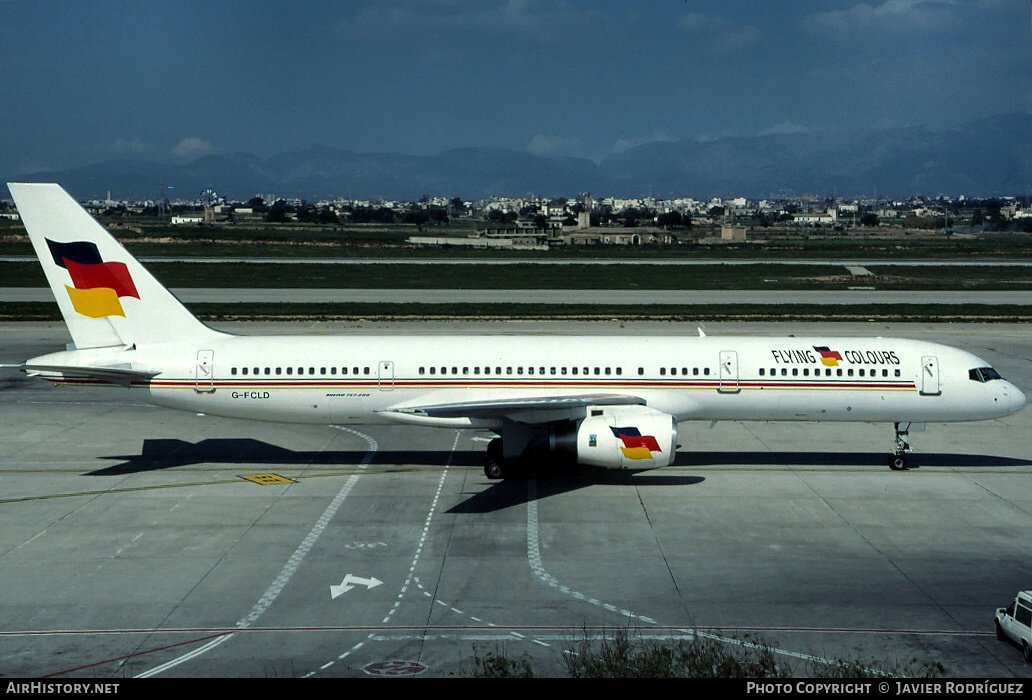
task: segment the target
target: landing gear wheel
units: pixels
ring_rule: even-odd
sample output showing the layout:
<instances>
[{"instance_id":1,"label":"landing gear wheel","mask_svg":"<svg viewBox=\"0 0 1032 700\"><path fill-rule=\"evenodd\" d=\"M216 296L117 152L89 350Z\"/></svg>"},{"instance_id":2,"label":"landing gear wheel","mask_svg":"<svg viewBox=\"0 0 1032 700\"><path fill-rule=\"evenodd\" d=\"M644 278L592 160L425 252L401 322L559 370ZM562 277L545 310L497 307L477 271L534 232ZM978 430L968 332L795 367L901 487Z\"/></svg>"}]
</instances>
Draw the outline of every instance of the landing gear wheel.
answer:
<instances>
[{"instance_id":1,"label":"landing gear wheel","mask_svg":"<svg viewBox=\"0 0 1032 700\"><path fill-rule=\"evenodd\" d=\"M502 479L506 473L501 462L489 457L484 467L484 473L487 478L495 480Z\"/></svg>"},{"instance_id":2,"label":"landing gear wheel","mask_svg":"<svg viewBox=\"0 0 1032 700\"><path fill-rule=\"evenodd\" d=\"M888 466L893 470L906 470L908 467L908 458L904 455L891 455L888 460Z\"/></svg>"}]
</instances>

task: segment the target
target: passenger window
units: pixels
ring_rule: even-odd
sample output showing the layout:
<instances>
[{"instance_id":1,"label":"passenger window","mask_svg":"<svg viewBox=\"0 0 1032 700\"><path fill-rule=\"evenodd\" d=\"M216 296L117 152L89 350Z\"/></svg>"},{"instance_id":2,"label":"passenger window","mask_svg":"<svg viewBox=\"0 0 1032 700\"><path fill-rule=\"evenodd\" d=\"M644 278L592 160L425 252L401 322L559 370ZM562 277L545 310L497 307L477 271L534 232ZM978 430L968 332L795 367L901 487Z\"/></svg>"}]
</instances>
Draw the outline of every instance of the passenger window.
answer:
<instances>
[{"instance_id":1,"label":"passenger window","mask_svg":"<svg viewBox=\"0 0 1032 700\"><path fill-rule=\"evenodd\" d=\"M370 369L369 367L365 367L363 371L363 372L365 375L369 375L370 373Z\"/></svg>"},{"instance_id":2,"label":"passenger window","mask_svg":"<svg viewBox=\"0 0 1032 700\"><path fill-rule=\"evenodd\" d=\"M858 371L859 376L861 377L865 376L865 370L861 368Z\"/></svg>"},{"instance_id":3,"label":"passenger window","mask_svg":"<svg viewBox=\"0 0 1032 700\"><path fill-rule=\"evenodd\" d=\"M238 368L235 367L231 368L231 375L237 375L237 369Z\"/></svg>"},{"instance_id":4,"label":"passenger window","mask_svg":"<svg viewBox=\"0 0 1032 700\"><path fill-rule=\"evenodd\" d=\"M433 375L436 373L436 368L434 367L430 367L430 374Z\"/></svg>"},{"instance_id":5,"label":"passenger window","mask_svg":"<svg viewBox=\"0 0 1032 700\"><path fill-rule=\"evenodd\" d=\"M517 369L517 373L518 375L522 375L523 373L523 367L518 367Z\"/></svg>"},{"instance_id":6,"label":"passenger window","mask_svg":"<svg viewBox=\"0 0 1032 700\"><path fill-rule=\"evenodd\" d=\"M618 376L622 376L622 368L618 367L617 369L616 367L616 373Z\"/></svg>"},{"instance_id":7,"label":"passenger window","mask_svg":"<svg viewBox=\"0 0 1032 700\"><path fill-rule=\"evenodd\" d=\"M264 374L266 375L270 375L271 373L271 368L267 367L265 368L264 369Z\"/></svg>"},{"instance_id":8,"label":"passenger window","mask_svg":"<svg viewBox=\"0 0 1032 700\"><path fill-rule=\"evenodd\" d=\"M803 373L803 375L808 377L809 375L809 368L804 368Z\"/></svg>"},{"instance_id":9,"label":"passenger window","mask_svg":"<svg viewBox=\"0 0 1032 700\"><path fill-rule=\"evenodd\" d=\"M665 376L666 374L666 369L665 367L661 367L660 370L660 374L661 376Z\"/></svg>"},{"instance_id":10,"label":"passenger window","mask_svg":"<svg viewBox=\"0 0 1032 700\"><path fill-rule=\"evenodd\" d=\"M607 376L611 374L611 368L607 367L606 367L604 372Z\"/></svg>"},{"instance_id":11,"label":"passenger window","mask_svg":"<svg viewBox=\"0 0 1032 700\"><path fill-rule=\"evenodd\" d=\"M644 369L643 367L639 367L638 370L638 374L639 376L643 376L644 374Z\"/></svg>"},{"instance_id":12,"label":"passenger window","mask_svg":"<svg viewBox=\"0 0 1032 700\"><path fill-rule=\"evenodd\" d=\"M248 369L249 368L245 367L243 368L242 369L242 374L244 375L248 375Z\"/></svg>"},{"instance_id":13,"label":"passenger window","mask_svg":"<svg viewBox=\"0 0 1032 700\"><path fill-rule=\"evenodd\" d=\"M792 368L792 376L798 376L798 368Z\"/></svg>"},{"instance_id":14,"label":"passenger window","mask_svg":"<svg viewBox=\"0 0 1032 700\"><path fill-rule=\"evenodd\" d=\"M534 373L534 367L529 367L528 369L528 373L529 375L533 375Z\"/></svg>"},{"instance_id":15,"label":"passenger window","mask_svg":"<svg viewBox=\"0 0 1032 700\"><path fill-rule=\"evenodd\" d=\"M710 370L709 368L705 368L704 370L704 374L705 376L709 376L710 374Z\"/></svg>"},{"instance_id":16,"label":"passenger window","mask_svg":"<svg viewBox=\"0 0 1032 700\"><path fill-rule=\"evenodd\" d=\"M291 367L287 367L286 370L286 374L288 375L292 375L293 373L293 368Z\"/></svg>"},{"instance_id":17,"label":"passenger window","mask_svg":"<svg viewBox=\"0 0 1032 700\"><path fill-rule=\"evenodd\" d=\"M565 376L567 373L567 369L566 367L562 367L561 369L560 367L560 373Z\"/></svg>"}]
</instances>

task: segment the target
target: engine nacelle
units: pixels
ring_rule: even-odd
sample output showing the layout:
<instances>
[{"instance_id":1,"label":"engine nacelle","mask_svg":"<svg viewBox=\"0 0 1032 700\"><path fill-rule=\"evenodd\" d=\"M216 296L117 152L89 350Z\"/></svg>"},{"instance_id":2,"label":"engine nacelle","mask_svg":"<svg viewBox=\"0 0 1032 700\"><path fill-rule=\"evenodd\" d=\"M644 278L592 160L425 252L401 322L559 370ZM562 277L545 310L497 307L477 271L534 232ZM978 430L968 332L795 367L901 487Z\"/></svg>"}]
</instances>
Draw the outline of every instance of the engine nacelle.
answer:
<instances>
[{"instance_id":1,"label":"engine nacelle","mask_svg":"<svg viewBox=\"0 0 1032 700\"><path fill-rule=\"evenodd\" d=\"M589 408L587 417L579 421L553 427L549 433L549 450L554 454L571 459L581 464L617 469L647 469L670 465L674 459L677 437L676 419L671 415L643 406L602 406Z\"/></svg>"}]
</instances>

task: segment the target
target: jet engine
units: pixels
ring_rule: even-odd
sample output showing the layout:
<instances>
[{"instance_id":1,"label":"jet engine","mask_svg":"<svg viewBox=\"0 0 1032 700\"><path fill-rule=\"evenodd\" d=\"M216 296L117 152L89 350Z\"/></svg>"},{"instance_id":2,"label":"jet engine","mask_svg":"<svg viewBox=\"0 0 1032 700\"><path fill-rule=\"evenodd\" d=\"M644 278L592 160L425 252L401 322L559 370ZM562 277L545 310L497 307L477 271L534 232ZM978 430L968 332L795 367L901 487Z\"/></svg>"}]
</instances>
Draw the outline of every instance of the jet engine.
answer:
<instances>
[{"instance_id":1,"label":"jet engine","mask_svg":"<svg viewBox=\"0 0 1032 700\"><path fill-rule=\"evenodd\" d=\"M581 420L550 426L548 438L548 449L552 454L586 465L618 469L646 469L671 465L676 451L677 425L674 416L643 406L603 406L589 408L586 417Z\"/></svg>"}]
</instances>

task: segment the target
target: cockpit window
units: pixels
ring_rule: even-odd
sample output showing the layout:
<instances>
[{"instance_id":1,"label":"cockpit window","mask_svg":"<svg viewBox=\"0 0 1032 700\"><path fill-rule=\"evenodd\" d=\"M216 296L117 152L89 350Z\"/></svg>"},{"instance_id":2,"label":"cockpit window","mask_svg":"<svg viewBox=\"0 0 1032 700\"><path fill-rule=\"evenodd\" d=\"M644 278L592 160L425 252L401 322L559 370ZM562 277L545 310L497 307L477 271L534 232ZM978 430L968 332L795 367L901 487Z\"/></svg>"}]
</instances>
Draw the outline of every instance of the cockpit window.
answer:
<instances>
[{"instance_id":1,"label":"cockpit window","mask_svg":"<svg viewBox=\"0 0 1032 700\"><path fill-rule=\"evenodd\" d=\"M997 371L990 367L973 368L969 370L969 379L983 383L993 380L1003 379Z\"/></svg>"}]
</instances>

